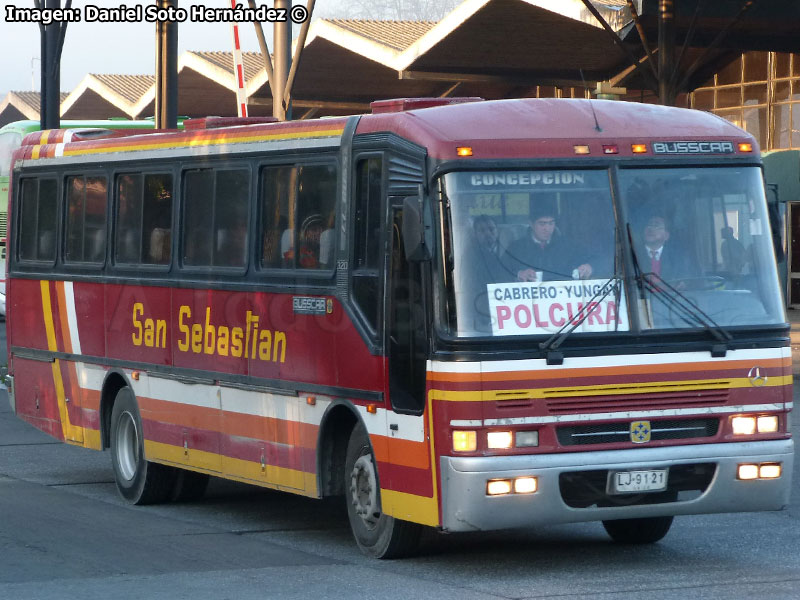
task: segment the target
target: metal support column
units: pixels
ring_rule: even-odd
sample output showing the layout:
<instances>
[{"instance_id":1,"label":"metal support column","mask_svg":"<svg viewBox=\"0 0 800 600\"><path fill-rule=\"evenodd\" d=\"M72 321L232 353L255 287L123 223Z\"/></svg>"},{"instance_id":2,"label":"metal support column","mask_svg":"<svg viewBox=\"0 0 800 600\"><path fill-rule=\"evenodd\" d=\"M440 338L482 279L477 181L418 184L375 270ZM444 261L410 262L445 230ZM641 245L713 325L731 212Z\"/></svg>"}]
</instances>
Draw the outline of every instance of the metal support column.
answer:
<instances>
[{"instance_id":1,"label":"metal support column","mask_svg":"<svg viewBox=\"0 0 800 600\"><path fill-rule=\"evenodd\" d=\"M178 99L177 62L178 48L178 23L170 21L170 22L157 22L156 37L156 78L155 115L156 127L160 129L177 129ZM158 0L159 9L178 8L178 0Z\"/></svg>"},{"instance_id":2,"label":"metal support column","mask_svg":"<svg viewBox=\"0 0 800 600\"><path fill-rule=\"evenodd\" d=\"M286 21L274 23L274 80L272 88L273 96L273 116L281 120L291 120L291 104L285 104L284 99L291 63L291 52L292 24L291 19L287 17ZM274 9L283 9L288 16L291 6L291 0L275 0Z\"/></svg>"},{"instance_id":3,"label":"metal support column","mask_svg":"<svg viewBox=\"0 0 800 600\"><path fill-rule=\"evenodd\" d=\"M674 69L675 33L675 23L674 0L659 0L658 40L659 46L659 67L658 71L659 97L661 104L670 106L674 105L677 96L675 87L672 83Z\"/></svg>"}]
</instances>

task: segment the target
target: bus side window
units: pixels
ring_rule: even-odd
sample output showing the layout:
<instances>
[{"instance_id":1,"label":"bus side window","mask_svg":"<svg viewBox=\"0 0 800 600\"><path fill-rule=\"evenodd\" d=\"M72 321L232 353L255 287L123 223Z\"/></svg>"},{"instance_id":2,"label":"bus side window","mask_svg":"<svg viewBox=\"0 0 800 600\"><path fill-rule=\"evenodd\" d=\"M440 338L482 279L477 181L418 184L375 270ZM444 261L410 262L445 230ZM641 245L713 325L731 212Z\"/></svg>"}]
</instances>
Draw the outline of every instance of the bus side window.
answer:
<instances>
[{"instance_id":1,"label":"bus side window","mask_svg":"<svg viewBox=\"0 0 800 600\"><path fill-rule=\"evenodd\" d=\"M236 170L217 170L216 175L213 233L216 246L213 259L213 266L230 267L244 267L247 263L249 199L250 201L250 170L238 169Z\"/></svg>"},{"instance_id":2,"label":"bus side window","mask_svg":"<svg viewBox=\"0 0 800 600\"><path fill-rule=\"evenodd\" d=\"M260 208L261 268L294 268L294 208L296 168L283 166L263 168L261 179L262 181L259 199Z\"/></svg>"},{"instance_id":3,"label":"bus side window","mask_svg":"<svg viewBox=\"0 0 800 600\"><path fill-rule=\"evenodd\" d=\"M353 297L372 328L377 332L378 312L381 303L381 287L380 276L383 253L380 248L383 207L383 188L382 157L377 156L359 160L356 167L356 189L354 231L352 284Z\"/></svg>"},{"instance_id":4,"label":"bus side window","mask_svg":"<svg viewBox=\"0 0 800 600\"><path fill-rule=\"evenodd\" d=\"M300 225L297 236L297 267L303 269L324 269L331 268L334 254L333 241L334 222L336 201L336 167L332 165L312 165L298 167L297 221Z\"/></svg>"},{"instance_id":5,"label":"bus side window","mask_svg":"<svg viewBox=\"0 0 800 600\"><path fill-rule=\"evenodd\" d=\"M250 172L244 169L195 169L184 174L183 214L183 264L189 266L242 267L246 265L247 232L247 218L249 210Z\"/></svg>"},{"instance_id":6,"label":"bus side window","mask_svg":"<svg viewBox=\"0 0 800 600\"><path fill-rule=\"evenodd\" d=\"M116 263L163 265L169 264L170 258L172 219L172 176L168 174L136 174L119 175L117 186L117 222L115 248L115 259ZM162 231L155 232L156 228Z\"/></svg>"},{"instance_id":7,"label":"bus side window","mask_svg":"<svg viewBox=\"0 0 800 600\"><path fill-rule=\"evenodd\" d=\"M105 177L88 177L79 176L67 178L67 212L65 261L71 263L102 263L105 255L107 188L107 181Z\"/></svg>"},{"instance_id":8,"label":"bus side window","mask_svg":"<svg viewBox=\"0 0 800 600\"><path fill-rule=\"evenodd\" d=\"M20 234L19 239L19 256L20 260L45 261L53 261L55 257L56 243L57 181L53 179L27 179L22 181Z\"/></svg>"}]
</instances>

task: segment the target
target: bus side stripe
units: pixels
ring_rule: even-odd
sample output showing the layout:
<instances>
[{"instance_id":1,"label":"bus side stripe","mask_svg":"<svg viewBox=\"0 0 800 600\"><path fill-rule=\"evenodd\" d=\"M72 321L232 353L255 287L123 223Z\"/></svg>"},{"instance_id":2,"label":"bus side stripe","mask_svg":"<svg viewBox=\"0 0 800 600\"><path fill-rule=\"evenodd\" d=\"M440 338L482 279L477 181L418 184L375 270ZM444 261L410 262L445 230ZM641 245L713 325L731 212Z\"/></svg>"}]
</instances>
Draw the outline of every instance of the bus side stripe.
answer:
<instances>
[{"instance_id":1,"label":"bus side stripe","mask_svg":"<svg viewBox=\"0 0 800 600\"><path fill-rule=\"evenodd\" d=\"M64 290L65 302L68 324L69 335L73 353L78 354L82 353L78 330L78 323L76 313L74 290L74 283L67 280L64 284Z\"/></svg>"}]
</instances>

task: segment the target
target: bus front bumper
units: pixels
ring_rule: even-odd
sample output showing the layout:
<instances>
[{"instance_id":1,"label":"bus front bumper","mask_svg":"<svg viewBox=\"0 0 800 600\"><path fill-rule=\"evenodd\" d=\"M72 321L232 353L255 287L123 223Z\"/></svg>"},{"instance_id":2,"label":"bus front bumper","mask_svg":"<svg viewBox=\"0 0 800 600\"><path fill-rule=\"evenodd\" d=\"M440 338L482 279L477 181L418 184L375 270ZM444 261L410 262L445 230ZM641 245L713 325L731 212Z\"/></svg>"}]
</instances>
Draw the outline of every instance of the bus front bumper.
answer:
<instances>
[{"instance_id":1,"label":"bus front bumper","mask_svg":"<svg viewBox=\"0 0 800 600\"><path fill-rule=\"evenodd\" d=\"M491 457L441 457L443 530L451 532L501 529L548 524L679 515L778 510L788 506L794 455L794 440L785 440L730 443L538 455ZM563 485L566 480L579 480L590 473L598 485L587 485L594 493L605 494L605 478L609 471L646 471L668 469L668 483L670 487L669 473L690 472L701 464L706 470L710 478L688 498L685 493L653 503L648 493L617 495L584 507L576 506L574 501L567 502ZM519 477L536 477L537 488L535 493L488 496L487 482L498 479L514 480ZM781 476L775 479L741 480L737 478L739 464L781 463Z\"/></svg>"}]
</instances>

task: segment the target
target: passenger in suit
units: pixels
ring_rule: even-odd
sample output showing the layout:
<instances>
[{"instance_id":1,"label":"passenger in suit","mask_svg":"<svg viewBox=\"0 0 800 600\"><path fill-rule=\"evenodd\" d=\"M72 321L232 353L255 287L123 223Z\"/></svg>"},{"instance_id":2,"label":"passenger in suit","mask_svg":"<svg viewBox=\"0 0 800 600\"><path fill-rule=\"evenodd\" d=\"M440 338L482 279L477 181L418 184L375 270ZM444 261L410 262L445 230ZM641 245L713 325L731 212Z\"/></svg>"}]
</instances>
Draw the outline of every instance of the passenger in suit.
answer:
<instances>
[{"instance_id":1,"label":"passenger in suit","mask_svg":"<svg viewBox=\"0 0 800 600\"><path fill-rule=\"evenodd\" d=\"M668 243L670 239L670 232L666 219L658 214L648 219L643 232L643 238L646 255L639 257L641 269L646 273L653 273L665 281L669 281L696 276L696 271L687 253L682 249L673 244Z\"/></svg>"}]
</instances>

